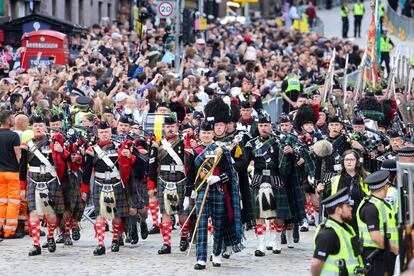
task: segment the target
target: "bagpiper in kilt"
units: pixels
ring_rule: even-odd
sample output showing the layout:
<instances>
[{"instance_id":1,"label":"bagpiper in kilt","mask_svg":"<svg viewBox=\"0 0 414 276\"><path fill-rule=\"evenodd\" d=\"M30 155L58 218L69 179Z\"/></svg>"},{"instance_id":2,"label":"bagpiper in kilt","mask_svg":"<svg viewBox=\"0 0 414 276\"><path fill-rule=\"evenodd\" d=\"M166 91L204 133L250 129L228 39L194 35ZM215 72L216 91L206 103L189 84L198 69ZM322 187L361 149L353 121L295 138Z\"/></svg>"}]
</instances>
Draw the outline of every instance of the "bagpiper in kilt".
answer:
<instances>
[{"instance_id":1,"label":"bagpiper in kilt","mask_svg":"<svg viewBox=\"0 0 414 276\"><path fill-rule=\"evenodd\" d=\"M313 147L316 142L322 139L322 134L316 126L317 121L314 106L310 104L304 104L299 107L293 123L298 135L298 139L301 144L300 149L300 157L303 158L304 163L297 168L298 175L303 191L305 198L305 208L307 216L303 221L300 227L300 232L305 232L309 231L309 222L315 222L315 213L319 213L319 203L318 198L315 192L315 184L314 182L316 157L313 151Z\"/></svg>"},{"instance_id":2,"label":"bagpiper in kilt","mask_svg":"<svg viewBox=\"0 0 414 276\"><path fill-rule=\"evenodd\" d=\"M184 225L189 212L183 209L184 192L186 183L186 175L188 171L188 163L189 157L192 153L185 148L184 140L182 136L178 134L178 124L174 117L169 116L164 118L164 126L165 138L158 143L154 142L151 147L149 165L149 170L148 191L151 197L157 191L160 210L162 215L162 221L160 228L163 238L163 244L160 250L158 250L158 254L171 254L171 241L172 224L171 215L178 214L180 226L182 227L180 245L180 251L185 251L189 247L188 238L189 224Z\"/></svg>"},{"instance_id":3,"label":"bagpiper in kilt","mask_svg":"<svg viewBox=\"0 0 414 276\"><path fill-rule=\"evenodd\" d=\"M95 229L98 240L98 247L93 251L94 255L101 255L105 254L104 236L107 219L112 219L113 235L111 250L113 252L119 252L119 244L118 237L120 230L120 226L122 219L128 215L128 204L126 196L124 184L121 178L125 166L120 166L120 159L129 161L129 167L135 163L135 157L131 152L131 148L118 148L111 140L111 129L107 122L101 122L97 124L98 143L90 147L86 150L85 167L81 186L82 198L85 202L90 191L90 182L91 176L94 170L94 182L92 192L92 196L97 217L95 225Z\"/></svg>"},{"instance_id":4,"label":"bagpiper in kilt","mask_svg":"<svg viewBox=\"0 0 414 276\"><path fill-rule=\"evenodd\" d=\"M350 142L345 134L342 133L343 127L343 123L338 116L328 118L328 136L326 140L317 142L314 147L314 151L317 156L315 175L315 183L318 183L316 190L319 195L324 198L330 195L330 180L342 170L341 157L346 150L351 149L351 145L359 145L359 143L355 141ZM316 221L315 224L319 224L322 216L324 216L323 211L321 211L318 218L315 217ZM319 147L324 144L330 144L330 147ZM329 150L320 150L320 148L329 148Z\"/></svg>"},{"instance_id":5,"label":"bagpiper in kilt","mask_svg":"<svg viewBox=\"0 0 414 276\"><path fill-rule=\"evenodd\" d=\"M308 154L303 147L306 146L301 143L293 130L293 125L289 117L280 116L279 123L281 133L281 137L279 146L284 149L279 152L283 153L279 160L283 160L285 162L281 162L281 166L285 166L280 170L284 172L282 179L285 184L287 195L292 216L292 219L285 220L285 224L287 245L288 248L294 248L294 243L299 241L299 225L306 217L304 196L301 189L302 179L301 170L313 173L314 167L312 162L309 162ZM296 117L300 116L302 108L307 106L306 104L301 106L301 109L296 113ZM278 244L279 249L282 244Z\"/></svg>"},{"instance_id":6,"label":"bagpiper in kilt","mask_svg":"<svg viewBox=\"0 0 414 276\"><path fill-rule=\"evenodd\" d=\"M255 209L256 221L256 227L255 229L258 240L258 247L255 252L255 256L261 257L265 255L265 247L264 242L266 230L265 218L270 220L270 225L276 228L276 234L273 238L273 252L278 255L281 251L280 242L280 237L284 227L284 221L292 218L292 214L290 208L285 185L281 176L284 173L286 158L280 159L283 152L287 153L285 148L279 148L278 142L275 136L272 135L272 129L269 115L262 112L259 116L258 131L259 129L259 136L249 141L246 145L246 159L248 164L254 160L254 176L251 184L252 198L254 202L253 207Z\"/></svg>"},{"instance_id":7,"label":"bagpiper in kilt","mask_svg":"<svg viewBox=\"0 0 414 276\"><path fill-rule=\"evenodd\" d=\"M77 223L81 220L86 203L81 200L81 194L80 190L82 169L83 163L83 158L81 154L80 149L84 142L77 138L72 140L70 134L66 142L62 138L57 141L61 146L65 146L65 150L69 153L65 161L65 172L61 180L61 184L65 209L62 217L60 217L60 224L58 229L59 233L56 243L63 243L68 246L73 245L72 238L75 240L80 240L80 229ZM57 139L61 136L64 118L62 113L55 113L52 108L52 115L50 121L50 127L52 135L57 135ZM72 237L71 239L70 232L72 229Z\"/></svg>"},{"instance_id":8,"label":"bagpiper in kilt","mask_svg":"<svg viewBox=\"0 0 414 276\"><path fill-rule=\"evenodd\" d=\"M136 244L138 241L137 222L140 221L140 231L142 239L146 239L148 236L148 229L146 219L148 216L147 206L149 201L147 186L148 162L148 152L146 142L140 140L137 145L137 149L132 153L137 157L131 174L129 184L126 192L129 206L128 231L127 240L132 244Z\"/></svg>"},{"instance_id":9,"label":"bagpiper in kilt","mask_svg":"<svg viewBox=\"0 0 414 276\"><path fill-rule=\"evenodd\" d=\"M45 135L46 131L46 125L43 117L37 116L32 117L34 138L21 146L22 150L20 165L20 179L22 191L27 187L28 197L28 207L30 214L30 219L29 224L34 243L33 247L29 253L29 256L41 255L40 238L40 222L39 217L46 216L47 220L48 233L47 238L47 247L50 253L56 251L56 244L54 238L54 231L58 225L58 215L63 214L64 206L62 192L60 182L64 172L64 160L68 155L60 144L56 142L54 143Z\"/></svg>"},{"instance_id":10,"label":"bagpiper in kilt","mask_svg":"<svg viewBox=\"0 0 414 276\"><path fill-rule=\"evenodd\" d=\"M137 244L139 239L138 234L137 223L139 218L141 231L141 238L146 239L148 235L148 230L146 222L147 212L146 206L148 203L147 180L148 170L148 147L146 141L140 137L129 135L132 128L132 126L137 127L136 123L130 116L121 116L118 121L117 129L118 139L124 144L120 147L126 147L129 143L132 148L132 153L135 157L136 161L130 171L126 171L123 181L126 185L126 192L129 208L129 215L125 220L127 237L125 241L132 244ZM128 159L125 163L128 169ZM124 162L120 160L121 166Z\"/></svg>"}]
</instances>

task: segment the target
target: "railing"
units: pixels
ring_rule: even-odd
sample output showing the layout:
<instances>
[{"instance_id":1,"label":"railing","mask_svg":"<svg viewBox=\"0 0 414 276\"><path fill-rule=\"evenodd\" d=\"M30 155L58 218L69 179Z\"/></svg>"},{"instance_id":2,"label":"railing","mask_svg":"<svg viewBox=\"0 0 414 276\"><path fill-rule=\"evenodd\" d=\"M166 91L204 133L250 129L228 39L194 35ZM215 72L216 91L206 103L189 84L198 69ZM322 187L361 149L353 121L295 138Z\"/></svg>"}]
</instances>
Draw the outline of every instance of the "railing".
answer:
<instances>
[{"instance_id":1,"label":"railing","mask_svg":"<svg viewBox=\"0 0 414 276\"><path fill-rule=\"evenodd\" d=\"M263 107L267 112L270 115L272 122L276 122L280 116L280 115L282 112L282 107L283 99L280 97L273 97L263 102Z\"/></svg>"},{"instance_id":2,"label":"railing","mask_svg":"<svg viewBox=\"0 0 414 276\"><path fill-rule=\"evenodd\" d=\"M315 24L315 25L312 29L312 31L319 35L324 35L324 24L322 20L318 17L317 18Z\"/></svg>"},{"instance_id":3,"label":"railing","mask_svg":"<svg viewBox=\"0 0 414 276\"><path fill-rule=\"evenodd\" d=\"M282 112L282 108L283 100L280 96L275 96L270 98L263 101L263 107L267 112L270 116L272 120L272 122L276 122L279 118ZM348 78L347 83L348 81L348 86L352 86L355 85L356 79L358 74L357 70L348 74ZM339 79L339 82L344 83L344 79L343 77Z\"/></svg>"},{"instance_id":4,"label":"railing","mask_svg":"<svg viewBox=\"0 0 414 276\"><path fill-rule=\"evenodd\" d=\"M402 40L406 40L407 38L412 39L414 39L414 18L410 18L404 15L401 15L396 11L387 3L386 16L387 14L388 21L390 26L389 27L389 31L400 38Z\"/></svg>"},{"instance_id":5,"label":"railing","mask_svg":"<svg viewBox=\"0 0 414 276\"><path fill-rule=\"evenodd\" d=\"M326 9L327 4L328 3L326 2L330 0L317 0L316 3L317 7L320 9ZM341 1L337 0L331 0L331 8L334 8L341 5Z\"/></svg>"}]
</instances>

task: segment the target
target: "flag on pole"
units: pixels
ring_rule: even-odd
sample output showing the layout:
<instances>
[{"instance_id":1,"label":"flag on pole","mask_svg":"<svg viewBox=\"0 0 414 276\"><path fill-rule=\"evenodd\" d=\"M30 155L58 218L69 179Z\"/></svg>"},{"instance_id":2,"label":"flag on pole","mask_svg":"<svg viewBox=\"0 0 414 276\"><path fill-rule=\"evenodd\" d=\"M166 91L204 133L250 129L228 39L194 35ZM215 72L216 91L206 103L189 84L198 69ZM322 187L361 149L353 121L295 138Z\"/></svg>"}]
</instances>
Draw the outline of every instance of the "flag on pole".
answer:
<instances>
[{"instance_id":1,"label":"flag on pole","mask_svg":"<svg viewBox=\"0 0 414 276\"><path fill-rule=\"evenodd\" d=\"M375 3L375 15L376 29L376 33L377 55L377 59L378 67L380 67L381 61L381 23L379 13L380 6L379 4L379 0L376 0Z\"/></svg>"},{"instance_id":2,"label":"flag on pole","mask_svg":"<svg viewBox=\"0 0 414 276\"><path fill-rule=\"evenodd\" d=\"M377 48L378 50L377 43L378 43L377 28L375 17L375 4L373 3L371 4L372 12L372 16L371 21L368 32L367 53L367 57L366 64L369 65L365 67L365 79L370 86L374 87L378 82L378 65Z\"/></svg>"}]
</instances>

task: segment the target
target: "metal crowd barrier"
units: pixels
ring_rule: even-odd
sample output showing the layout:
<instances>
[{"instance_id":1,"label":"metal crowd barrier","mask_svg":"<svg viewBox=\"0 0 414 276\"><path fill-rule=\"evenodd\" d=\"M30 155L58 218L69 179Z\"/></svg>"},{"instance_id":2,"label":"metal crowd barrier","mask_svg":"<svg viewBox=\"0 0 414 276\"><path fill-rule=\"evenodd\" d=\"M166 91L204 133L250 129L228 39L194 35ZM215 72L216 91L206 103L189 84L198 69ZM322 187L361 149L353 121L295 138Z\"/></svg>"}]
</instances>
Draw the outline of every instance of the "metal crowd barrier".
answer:
<instances>
[{"instance_id":1,"label":"metal crowd barrier","mask_svg":"<svg viewBox=\"0 0 414 276\"><path fill-rule=\"evenodd\" d=\"M283 99L279 96L275 97L273 97L263 102L263 107L267 112L270 115L272 122L276 122L280 116L280 115L282 112L282 107Z\"/></svg>"},{"instance_id":2,"label":"metal crowd barrier","mask_svg":"<svg viewBox=\"0 0 414 276\"><path fill-rule=\"evenodd\" d=\"M316 6L320 9L326 9L327 1L329 0L317 0L316 2ZM341 1L339 0L331 0L331 8L334 8L341 5Z\"/></svg>"},{"instance_id":3,"label":"metal crowd barrier","mask_svg":"<svg viewBox=\"0 0 414 276\"><path fill-rule=\"evenodd\" d=\"M283 100L278 94L278 96L274 96L263 101L263 107L268 114L269 114L272 120L272 122L276 122L280 116L282 112L282 108ZM354 85L355 82L358 74L357 70L348 74L348 85ZM338 82L344 82L344 78L340 78Z\"/></svg>"},{"instance_id":4,"label":"metal crowd barrier","mask_svg":"<svg viewBox=\"0 0 414 276\"><path fill-rule=\"evenodd\" d=\"M414 18L410 18L406 16L401 14L401 15L396 11L387 3L387 5L386 14L389 21L392 24L393 34L399 37L402 38L414 39Z\"/></svg>"},{"instance_id":5,"label":"metal crowd barrier","mask_svg":"<svg viewBox=\"0 0 414 276\"><path fill-rule=\"evenodd\" d=\"M322 20L318 17L317 17L314 27L313 26L312 31L319 35L324 35L324 24Z\"/></svg>"}]
</instances>

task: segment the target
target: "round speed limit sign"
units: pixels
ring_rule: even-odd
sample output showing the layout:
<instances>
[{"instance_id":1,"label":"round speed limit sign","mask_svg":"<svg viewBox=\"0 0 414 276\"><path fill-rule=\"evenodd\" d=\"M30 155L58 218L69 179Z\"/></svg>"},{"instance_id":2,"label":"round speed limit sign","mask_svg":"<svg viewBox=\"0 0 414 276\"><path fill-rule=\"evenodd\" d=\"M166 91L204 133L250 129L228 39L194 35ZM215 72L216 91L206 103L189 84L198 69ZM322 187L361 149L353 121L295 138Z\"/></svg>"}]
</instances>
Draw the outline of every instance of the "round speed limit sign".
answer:
<instances>
[{"instance_id":1,"label":"round speed limit sign","mask_svg":"<svg viewBox=\"0 0 414 276\"><path fill-rule=\"evenodd\" d=\"M168 2L161 2L158 6L158 14L163 17L170 17L168 16L172 15L174 9L172 3Z\"/></svg>"}]
</instances>

